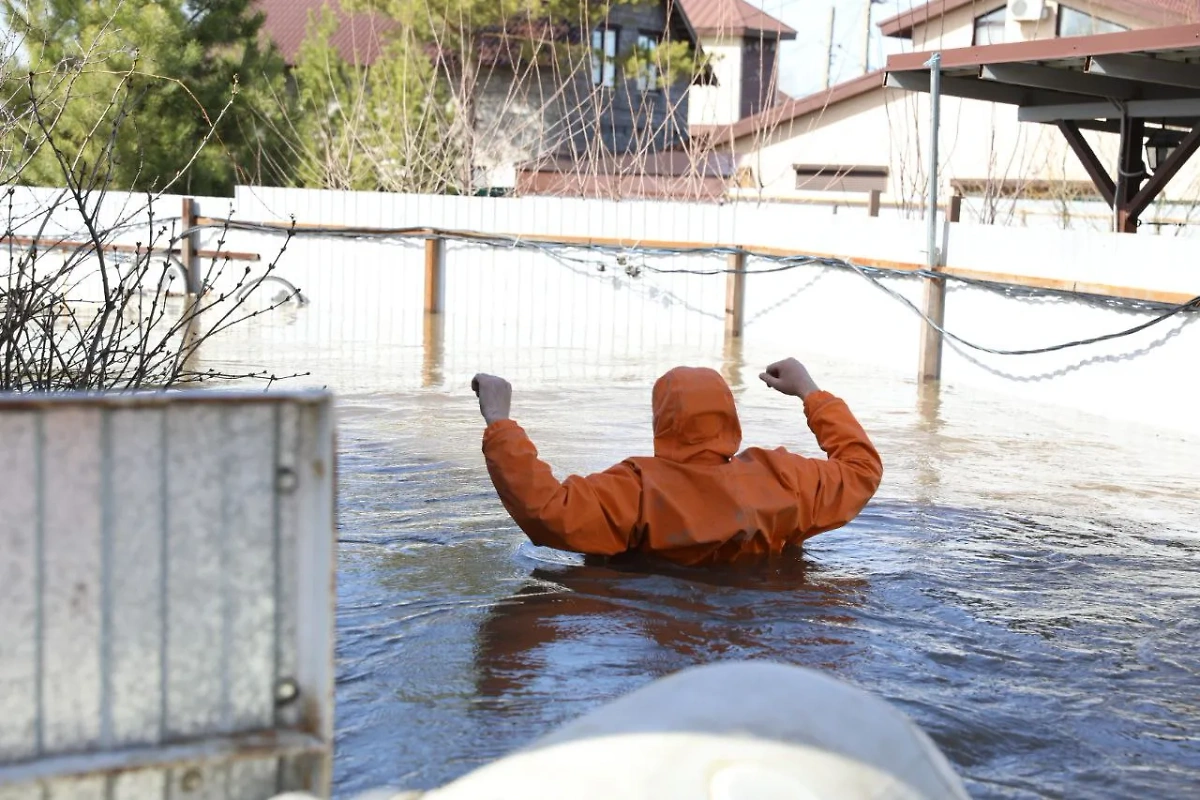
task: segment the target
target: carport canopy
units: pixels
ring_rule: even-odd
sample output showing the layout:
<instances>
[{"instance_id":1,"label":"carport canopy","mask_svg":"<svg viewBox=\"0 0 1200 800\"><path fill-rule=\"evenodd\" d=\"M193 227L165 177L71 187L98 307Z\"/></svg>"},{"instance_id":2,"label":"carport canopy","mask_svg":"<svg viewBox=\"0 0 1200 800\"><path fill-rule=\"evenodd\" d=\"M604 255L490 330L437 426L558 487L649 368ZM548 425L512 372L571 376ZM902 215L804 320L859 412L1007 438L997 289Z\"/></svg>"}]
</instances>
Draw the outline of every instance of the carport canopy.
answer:
<instances>
[{"instance_id":1,"label":"carport canopy","mask_svg":"<svg viewBox=\"0 0 1200 800\"><path fill-rule=\"evenodd\" d=\"M1086 36L941 50L941 93L948 96L1015 105L1019 121L1057 125L1090 176L1098 192L1116 212L1118 231L1136 232L1140 215L1158 196L1200 146L1200 24ZM888 58L884 79L886 87L929 92L931 52L897 54ZM1082 134L1084 128L1120 135L1118 168L1115 176L1110 175Z\"/></svg>"}]
</instances>

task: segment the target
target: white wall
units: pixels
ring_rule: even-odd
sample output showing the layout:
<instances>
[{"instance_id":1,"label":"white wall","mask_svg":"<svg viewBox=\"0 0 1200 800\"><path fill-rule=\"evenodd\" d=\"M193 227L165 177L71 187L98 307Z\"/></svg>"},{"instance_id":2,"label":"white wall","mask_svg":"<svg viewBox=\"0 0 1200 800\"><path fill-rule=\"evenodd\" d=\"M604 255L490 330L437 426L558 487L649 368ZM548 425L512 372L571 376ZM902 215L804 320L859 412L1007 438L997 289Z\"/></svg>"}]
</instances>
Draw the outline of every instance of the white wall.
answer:
<instances>
[{"instance_id":1,"label":"white wall","mask_svg":"<svg viewBox=\"0 0 1200 800\"><path fill-rule=\"evenodd\" d=\"M937 18L926 24L915 26L911 38L911 49L915 51L923 51L940 48L946 49L972 46L974 18L1005 5L1004 0L994 0L974 4ZM1006 35L1013 32L1015 23L1009 22L1006 28Z\"/></svg>"},{"instance_id":2,"label":"white wall","mask_svg":"<svg viewBox=\"0 0 1200 800\"><path fill-rule=\"evenodd\" d=\"M712 69L717 85L693 86L689 87L689 125L729 125L739 120L741 115L742 73L742 40L730 37L701 39L701 48L712 57Z\"/></svg>"},{"instance_id":3,"label":"white wall","mask_svg":"<svg viewBox=\"0 0 1200 800\"><path fill-rule=\"evenodd\" d=\"M1098 8L1087 0L1077 0L1073 3L1046 2L1043 17L1037 21L1027 22L1005 19L1004 43L1055 38L1057 34L1057 21L1060 7L1064 5L1082 13L1094 15L1098 19L1124 26L1131 30L1162 26L1164 22L1160 15L1150 9L1137 16L1107 8ZM974 19L1004 6L1004 0L994 0L990 2L980 2L964 7L924 24L914 26L911 49L920 51L973 46Z\"/></svg>"},{"instance_id":4,"label":"white wall","mask_svg":"<svg viewBox=\"0 0 1200 800\"><path fill-rule=\"evenodd\" d=\"M929 95L881 88L793 120L763 137L746 137L734 144L742 165L751 168L761 188L754 193L760 200L828 200L828 193L796 188L794 163L888 166L890 182L883 201L920 209L926 194L930 122ZM955 180L1023 185L1029 181L1083 182L1090 186L1090 178L1055 126L1018 122L1016 107L945 96L942 103L939 138L939 181L941 193L948 194ZM1169 184L1163 198L1171 208L1152 207L1142 217L1147 222L1191 220L1200 191L1200 159L1194 157ZM1117 135L1088 131L1083 133L1110 174L1114 174L1119 141ZM1004 201L996 201L995 222L1017 222L1021 219ZM1078 194L1066 188L1053 201L1078 207ZM1081 206L1078 214L1094 213Z\"/></svg>"}]
</instances>

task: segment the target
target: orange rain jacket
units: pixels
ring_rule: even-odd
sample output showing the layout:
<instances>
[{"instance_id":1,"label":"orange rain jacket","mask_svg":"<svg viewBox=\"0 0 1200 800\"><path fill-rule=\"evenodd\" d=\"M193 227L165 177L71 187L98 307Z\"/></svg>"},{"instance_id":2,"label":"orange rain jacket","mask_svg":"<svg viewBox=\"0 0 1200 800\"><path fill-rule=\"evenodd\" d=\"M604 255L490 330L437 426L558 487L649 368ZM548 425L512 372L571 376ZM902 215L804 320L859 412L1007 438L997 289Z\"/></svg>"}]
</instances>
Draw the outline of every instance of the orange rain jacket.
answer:
<instances>
[{"instance_id":1,"label":"orange rain jacket","mask_svg":"<svg viewBox=\"0 0 1200 800\"><path fill-rule=\"evenodd\" d=\"M808 424L829 460L808 458L780 449L750 448L740 453L741 429L732 394L724 379L712 369L678 367L659 378L653 389L654 457L632 457L601 473L558 481L521 427L512 420L497 421L486 428L482 444L488 470L503 505L534 544L567 551L608 556L634 551L689 565L733 562L776 554L814 535L842 526L854 518L874 495L882 478L882 463L875 448L844 402L827 392L814 392L803 401Z\"/></svg>"}]
</instances>

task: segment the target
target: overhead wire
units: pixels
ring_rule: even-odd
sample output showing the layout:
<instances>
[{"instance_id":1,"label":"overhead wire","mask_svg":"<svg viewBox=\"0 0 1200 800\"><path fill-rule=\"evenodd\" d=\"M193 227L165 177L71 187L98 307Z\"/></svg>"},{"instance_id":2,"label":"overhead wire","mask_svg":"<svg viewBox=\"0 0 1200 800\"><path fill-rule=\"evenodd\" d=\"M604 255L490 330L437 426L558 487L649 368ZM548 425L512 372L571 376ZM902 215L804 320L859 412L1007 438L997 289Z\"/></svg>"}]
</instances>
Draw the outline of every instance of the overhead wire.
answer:
<instances>
[{"instance_id":1,"label":"overhead wire","mask_svg":"<svg viewBox=\"0 0 1200 800\"><path fill-rule=\"evenodd\" d=\"M689 247L588 242L558 242L505 234L423 227L371 228L307 226L301 227L229 220L219 223L205 223L181 232L179 238L206 228L220 227L229 230L317 237L377 241L443 238L468 244L538 251L557 261L590 265L604 271L607 265L594 259L568 255L569 251L641 256L643 263L625 268L630 277L635 279L642 272L664 275L714 276L742 271L746 276L779 273L807 267L817 267L852 271L912 311L945 337L969 349L996 356L1031 356L1098 344L1134 335L1189 311L1200 310L1200 295L1175 305L1123 299L1119 302L1128 310L1145 312L1154 309L1163 309L1155 317L1123 330L1034 348L1004 349L980 345L954 333L935 321L908 298L883 282L882 278L932 278L960 283L1010 296L1050 296L1088 298L1085 294L1062 290L1022 287L925 269L903 270L857 265L850 260L826 256L759 253L743 247L712 245ZM741 270L725 267L707 269L655 267L644 262L645 257L679 257L743 255L774 266ZM1116 298L1106 298L1098 301L1109 307L1117 307Z\"/></svg>"}]
</instances>

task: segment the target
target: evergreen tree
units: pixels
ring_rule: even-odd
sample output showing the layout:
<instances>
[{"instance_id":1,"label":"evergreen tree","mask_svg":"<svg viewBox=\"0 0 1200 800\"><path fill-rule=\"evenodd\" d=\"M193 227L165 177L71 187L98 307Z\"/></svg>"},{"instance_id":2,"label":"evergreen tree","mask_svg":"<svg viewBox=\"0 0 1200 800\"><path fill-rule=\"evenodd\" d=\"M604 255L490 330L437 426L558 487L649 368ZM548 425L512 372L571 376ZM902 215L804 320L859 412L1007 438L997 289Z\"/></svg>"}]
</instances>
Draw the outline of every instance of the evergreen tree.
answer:
<instances>
[{"instance_id":1,"label":"evergreen tree","mask_svg":"<svg viewBox=\"0 0 1200 800\"><path fill-rule=\"evenodd\" d=\"M21 154L22 173L2 176L6 182L62 184L64 164L80 182L104 173L108 187L141 191L165 189L190 194L230 195L235 182L282 183L291 170L279 123L289 104L283 61L271 46L263 46L259 37L262 19L249 0L0 0L5 25L23 40L22 70L12 70L4 93L10 103L30 110L5 135Z\"/></svg>"}]
</instances>

